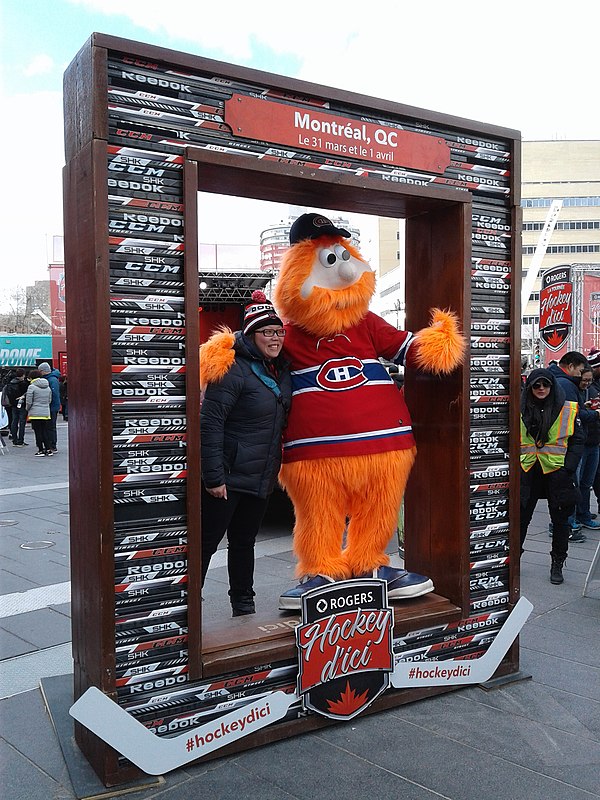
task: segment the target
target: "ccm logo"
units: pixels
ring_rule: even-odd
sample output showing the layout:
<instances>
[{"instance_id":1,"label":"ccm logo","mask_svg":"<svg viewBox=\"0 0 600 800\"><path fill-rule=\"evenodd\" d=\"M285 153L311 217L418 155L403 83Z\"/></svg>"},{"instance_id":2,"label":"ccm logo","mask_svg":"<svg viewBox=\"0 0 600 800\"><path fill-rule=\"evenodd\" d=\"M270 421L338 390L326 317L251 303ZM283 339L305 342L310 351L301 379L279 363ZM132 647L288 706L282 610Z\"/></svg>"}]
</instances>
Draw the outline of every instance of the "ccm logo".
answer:
<instances>
[{"instance_id":1,"label":"ccm logo","mask_svg":"<svg viewBox=\"0 0 600 800\"><path fill-rule=\"evenodd\" d=\"M319 371L316 377L317 384L322 388L329 391L343 391L355 388L367 382L367 378L363 373L363 363L357 357L344 357L346 358L332 359L325 362Z\"/></svg>"}]
</instances>

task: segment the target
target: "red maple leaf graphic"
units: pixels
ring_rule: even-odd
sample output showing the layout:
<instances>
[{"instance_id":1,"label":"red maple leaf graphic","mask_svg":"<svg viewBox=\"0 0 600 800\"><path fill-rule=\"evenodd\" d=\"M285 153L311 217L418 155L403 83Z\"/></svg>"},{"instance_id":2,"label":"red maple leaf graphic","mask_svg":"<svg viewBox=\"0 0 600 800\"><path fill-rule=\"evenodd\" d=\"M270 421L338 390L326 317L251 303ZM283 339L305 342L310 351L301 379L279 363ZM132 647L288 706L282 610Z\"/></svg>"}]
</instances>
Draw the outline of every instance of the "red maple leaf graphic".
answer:
<instances>
[{"instance_id":1,"label":"red maple leaf graphic","mask_svg":"<svg viewBox=\"0 0 600 800\"><path fill-rule=\"evenodd\" d=\"M547 342L551 347L556 347L560 346L563 341L563 337L562 337L555 331L547 338Z\"/></svg>"},{"instance_id":2,"label":"red maple leaf graphic","mask_svg":"<svg viewBox=\"0 0 600 800\"><path fill-rule=\"evenodd\" d=\"M348 716L362 707L366 700L368 693L368 689L360 695L356 695L355 690L350 687L349 681L347 681L345 690L340 694L340 699L333 701L327 700L329 711L340 716Z\"/></svg>"}]
</instances>

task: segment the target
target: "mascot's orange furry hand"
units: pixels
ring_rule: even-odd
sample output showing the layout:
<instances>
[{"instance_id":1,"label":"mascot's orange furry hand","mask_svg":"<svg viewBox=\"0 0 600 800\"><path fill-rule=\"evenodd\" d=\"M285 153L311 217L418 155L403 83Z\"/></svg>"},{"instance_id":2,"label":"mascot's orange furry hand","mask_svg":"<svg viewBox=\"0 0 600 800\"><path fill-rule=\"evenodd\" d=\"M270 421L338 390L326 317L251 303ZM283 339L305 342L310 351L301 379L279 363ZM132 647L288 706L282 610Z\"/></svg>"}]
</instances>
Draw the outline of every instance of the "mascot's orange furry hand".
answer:
<instances>
[{"instance_id":1,"label":"mascot's orange furry hand","mask_svg":"<svg viewBox=\"0 0 600 800\"><path fill-rule=\"evenodd\" d=\"M295 507L294 549L298 558L297 575L325 575L338 579L367 574L389 563L385 551L396 524L404 489L416 452L409 413L403 398L379 358L444 374L456 368L464 358L465 346L455 314L437 309L432 312L432 325L416 334L398 330L367 309L375 287L375 273L349 241L349 233L318 214L305 214L295 222L290 235L292 246L284 257L274 296L278 313L287 320L284 352L292 366L292 406L284 441L284 463L279 477ZM417 575L429 587L416 593L432 590L432 582Z\"/></svg>"}]
</instances>

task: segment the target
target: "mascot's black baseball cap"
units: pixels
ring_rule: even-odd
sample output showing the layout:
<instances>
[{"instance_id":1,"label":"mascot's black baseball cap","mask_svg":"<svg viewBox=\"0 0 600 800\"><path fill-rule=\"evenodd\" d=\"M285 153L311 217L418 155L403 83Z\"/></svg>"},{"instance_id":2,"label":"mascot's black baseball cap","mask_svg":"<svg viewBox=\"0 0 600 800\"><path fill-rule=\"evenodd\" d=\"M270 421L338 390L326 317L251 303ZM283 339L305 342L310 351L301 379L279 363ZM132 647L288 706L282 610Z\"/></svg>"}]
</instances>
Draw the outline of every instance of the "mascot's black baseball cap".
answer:
<instances>
[{"instance_id":1,"label":"mascot's black baseball cap","mask_svg":"<svg viewBox=\"0 0 600 800\"><path fill-rule=\"evenodd\" d=\"M321 214L313 213L307 213L298 217L292 225L290 231L290 245L295 244L306 239L315 239L325 235L342 236L349 239L352 235L345 229L336 227L330 220Z\"/></svg>"}]
</instances>

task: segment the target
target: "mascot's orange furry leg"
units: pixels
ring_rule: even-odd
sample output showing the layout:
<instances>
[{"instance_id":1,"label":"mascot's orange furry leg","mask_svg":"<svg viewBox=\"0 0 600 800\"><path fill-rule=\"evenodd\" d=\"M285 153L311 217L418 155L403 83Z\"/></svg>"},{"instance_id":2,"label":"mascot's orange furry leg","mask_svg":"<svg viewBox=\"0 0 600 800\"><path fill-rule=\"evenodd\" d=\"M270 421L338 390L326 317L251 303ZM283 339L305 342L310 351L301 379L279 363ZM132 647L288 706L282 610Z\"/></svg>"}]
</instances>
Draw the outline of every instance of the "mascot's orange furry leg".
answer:
<instances>
[{"instance_id":1,"label":"mascot's orange furry leg","mask_svg":"<svg viewBox=\"0 0 600 800\"><path fill-rule=\"evenodd\" d=\"M342 579L370 571L389 562L385 549L396 527L399 509L406 484L416 453L415 449L372 455L302 461L286 464L281 468L280 479L294 505L296 520L294 531L294 550L298 558L296 576L323 574ZM351 517L347 535L346 549L341 550L347 517Z\"/></svg>"},{"instance_id":2,"label":"mascot's orange furry leg","mask_svg":"<svg viewBox=\"0 0 600 800\"><path fill-rule=\"evenodd\" d=\"M280 472L280 481L288 493L294 506L295 515L294 538L294 551L298 559L296 576L324 574L339 580L351 576L342 553L342 545L346 522L346 497L343 486L340 482L340 475L345 459L321 459L295 462L283 465Z\"/></svg>"},{"instance_id":3,"label":"mascot's orange furry leg","mask_svg":"<svg viewBox=\"0 0 600 800\"><path fill-rule=\"evenodd\" d=\"M398 522L398 516L407 481L415 459L416 448L403 450L357 457L362 465L357 469L350 495L350 506L348 510L349 522L344 555L352 575L357 576L390 563L385 551Z\"/></svg>"}]
</instances>

